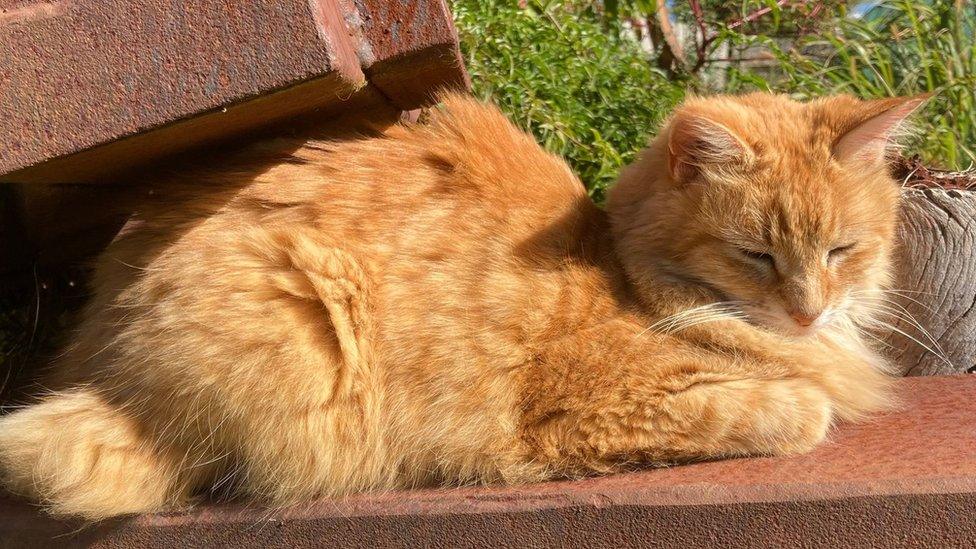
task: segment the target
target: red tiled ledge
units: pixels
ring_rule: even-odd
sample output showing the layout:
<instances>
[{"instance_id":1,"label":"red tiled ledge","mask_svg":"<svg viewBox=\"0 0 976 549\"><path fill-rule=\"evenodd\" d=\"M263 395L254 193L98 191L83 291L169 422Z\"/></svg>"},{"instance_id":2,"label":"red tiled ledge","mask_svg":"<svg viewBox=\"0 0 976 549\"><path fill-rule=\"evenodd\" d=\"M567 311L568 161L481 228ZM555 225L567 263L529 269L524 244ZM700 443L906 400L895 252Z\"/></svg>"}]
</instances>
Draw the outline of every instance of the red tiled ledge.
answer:
<instances>
[{"instance_id":1,"label":"red tiled ledge","mask_svg":"<svg viewBox=\"0 0 976 549\"><path fill-rule=\"evenodd\" d=\"M512 488L473 488L413 491L331 500L278 511L230 506L207 506L188 512L135 517L84 528L47 518L20 502L0 501L0 547L221 547L393 547L535 547L539 546L604 547L802 546L807 547L961 547L976 544L976 375L900 379L905 408L860 425L845 425L835 431L830 441L809 455L790 458L762 458L719 461L571 482L556 482Z\"/></svg>"}]
</instances>

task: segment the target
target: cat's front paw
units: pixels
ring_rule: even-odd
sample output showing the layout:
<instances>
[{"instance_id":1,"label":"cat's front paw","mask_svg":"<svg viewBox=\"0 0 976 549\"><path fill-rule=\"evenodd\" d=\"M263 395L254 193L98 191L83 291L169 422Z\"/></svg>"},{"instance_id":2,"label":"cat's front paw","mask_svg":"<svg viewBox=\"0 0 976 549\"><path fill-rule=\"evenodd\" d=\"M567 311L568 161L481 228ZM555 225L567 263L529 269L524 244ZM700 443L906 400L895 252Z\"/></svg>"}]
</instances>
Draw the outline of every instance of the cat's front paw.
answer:
<instances>
[{"instance_id":1,"label":"cat's front paw","mask_svg":"<svg viewBox=\"0 0 976 549\"><path fill-rule=\"evenodd\" d=\"M757 420L761 425L758 431L760 445L766 444L763 453L774 455L787 455L805 453L813 449L825 440L832 424L834 415L831 401L826 392L813 383L799 380L783 380L770 383L768 389L772 394L770 404L776 410L764 410L757 415Z\"/></svg>"}]
</instances>

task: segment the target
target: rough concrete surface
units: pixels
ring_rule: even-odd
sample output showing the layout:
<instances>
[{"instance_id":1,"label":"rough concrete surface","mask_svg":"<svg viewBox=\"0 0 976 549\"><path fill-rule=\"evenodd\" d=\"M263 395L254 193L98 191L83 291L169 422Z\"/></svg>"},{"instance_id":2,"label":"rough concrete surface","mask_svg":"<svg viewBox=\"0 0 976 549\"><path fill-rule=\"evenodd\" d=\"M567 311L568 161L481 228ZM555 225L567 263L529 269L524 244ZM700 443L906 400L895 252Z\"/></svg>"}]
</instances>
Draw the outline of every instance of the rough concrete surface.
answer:
<instances>
[{"instance_id":1,"label":"rough concrete surface","mask_svg":"<svg viewBox=\"0 0 976 549\"><path fill-rule=\"evenodd\" d=\"M840 425L829 441L808 455L785 458L759 458L717 461L590 479L505 488L490 487L400 492L320 501L304 506L272 511L228 505L206 505L189 512L136 517L89 527L69 535L80 525L43 518L21 502L0 502L0 539L10 547L45 546L56 534L60 546L135 547L139 546L208 547L227 545L254 547L333 546L352 547L538 547L545 546L628 547L769 546L792 547L963 547L976 539L972 508L976 501L976 376L909 378L899 380L903 408L860 425Z\"/></svg>"}]
</instances>

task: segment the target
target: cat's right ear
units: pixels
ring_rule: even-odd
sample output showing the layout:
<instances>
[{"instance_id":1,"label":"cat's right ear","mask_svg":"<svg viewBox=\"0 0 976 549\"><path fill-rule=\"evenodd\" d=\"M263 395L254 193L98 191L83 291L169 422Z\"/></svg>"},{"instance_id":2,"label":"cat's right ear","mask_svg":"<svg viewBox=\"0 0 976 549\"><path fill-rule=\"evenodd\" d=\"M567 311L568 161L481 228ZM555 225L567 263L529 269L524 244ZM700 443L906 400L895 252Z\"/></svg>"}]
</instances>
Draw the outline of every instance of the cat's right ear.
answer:
<instances>
[{"instance_id":1,"label":"cat's right ear","mask_svg":"<svg viewBox=\"0 0 976 549\"><path fill-rule=\"evenodd\" d=\"M930 99L933 95L929 93L913 96L882 99L861 102L858 114L860 118L857 124L841 135L833 147L833 156L842 163L882 166L889 152L896 147L897 138L904 129L905 120Z\"/></svg>"},{"instance_id":2,"label":"cat's right ear","mask_svg":"<svg viewBox=\"0 0 976 549\"><path fill-rule=\"evenodd\" d=\"M704 168L733 164L745 164L753 155L751 148L724 125L698 115L679 113L669 124L668 151L668 167L672 180L678 183L690 182L698 177Z\"/></svg>"}]
</instances>

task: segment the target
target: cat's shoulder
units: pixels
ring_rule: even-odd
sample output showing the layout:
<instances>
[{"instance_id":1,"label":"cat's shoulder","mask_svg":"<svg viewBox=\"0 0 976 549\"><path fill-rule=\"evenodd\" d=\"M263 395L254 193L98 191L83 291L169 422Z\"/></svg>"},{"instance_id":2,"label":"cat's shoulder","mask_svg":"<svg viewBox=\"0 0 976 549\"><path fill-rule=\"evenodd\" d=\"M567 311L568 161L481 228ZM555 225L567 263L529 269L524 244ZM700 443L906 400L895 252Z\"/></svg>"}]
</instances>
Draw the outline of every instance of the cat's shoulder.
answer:
<instances>
[{"instance_id":1,"label":"cat's shoulder","mask_svg":"<svg viewBox=\"0 0 976 549\"><path fill-rule=\"evenodd\" d=\"M424 160L437 168L486 192L511 199L518 197L528 201L545 203L554 200L575 199L586 195L585 188L564 160L542 148L531 135L510 121L495 105L482 102L466 94L448 93L440 96L439 105L431 110L429 123L407 130L423 152Z\"/></svg>"}]
</instances>

